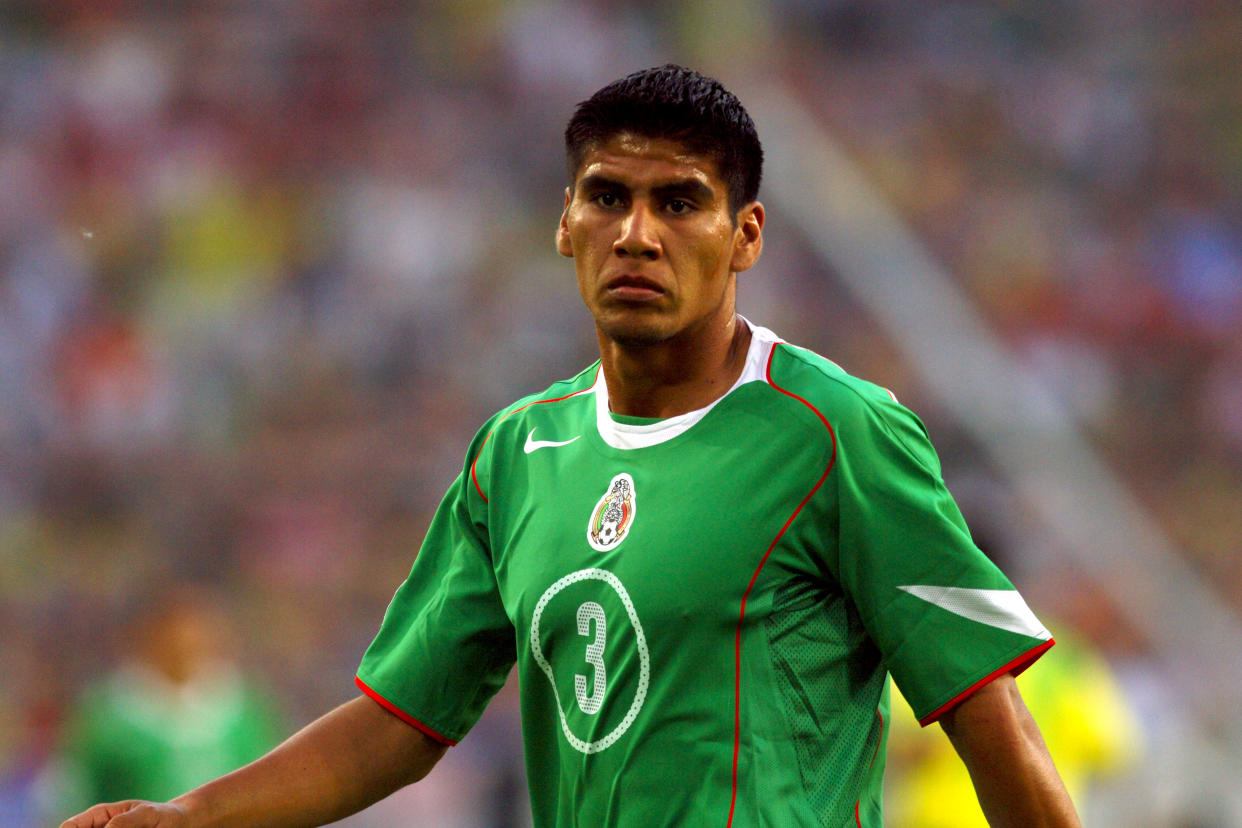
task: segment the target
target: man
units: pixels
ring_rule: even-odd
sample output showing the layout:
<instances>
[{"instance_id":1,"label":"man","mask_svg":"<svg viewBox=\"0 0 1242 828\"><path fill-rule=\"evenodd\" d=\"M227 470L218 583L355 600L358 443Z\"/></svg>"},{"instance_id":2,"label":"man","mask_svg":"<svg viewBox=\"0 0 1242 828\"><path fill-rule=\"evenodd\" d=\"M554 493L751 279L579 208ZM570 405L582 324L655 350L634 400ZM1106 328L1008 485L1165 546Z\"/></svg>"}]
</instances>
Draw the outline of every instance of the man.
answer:
<instances>
[{"instance_id":1,"label":"man","mask_svg":"<svg viewBox=\"0 0 1242 828\"><path fill-rule=\"evenodd\" d=\"M1075 826L1078 819L1011 677L1052 645L1051 637L973 543L945 487L920 422L886 393L735 315L736 278L760 258L765 212L757 199L762 153L752 122L738 101L716 82L680 67L668 66L629 75L581 104L565 130L570 180L555 242L574 261L579 290L596 323L601 358L595 367L501 411L480 430L357 674L364 695L328 714L255 763L165 804L105 804L63 826L294 826L332 822L423 776L471 726L516 661L519 673L525 743L535 824L563 826L879 826L890 671L923 722L940 721L970 770L985 810L995 825Z\"/></svg>"},{"instance_id":2,"label":"man","mask_svg":"<svg viewBox=\"0 0 1242 828\"><path fill-rule=\"evenodd\" d=\"M281 716L260 689L252 684L232 658L228 618L216 595L208 588L188 583L166 584L159 595L148 593L137 609L128 638L133 650L122 663L86 692L75 706L55 768L48 783L51 795L67 808L122 796L169 798L264 754L286 733Z\"/></svg>"}]
</instances>

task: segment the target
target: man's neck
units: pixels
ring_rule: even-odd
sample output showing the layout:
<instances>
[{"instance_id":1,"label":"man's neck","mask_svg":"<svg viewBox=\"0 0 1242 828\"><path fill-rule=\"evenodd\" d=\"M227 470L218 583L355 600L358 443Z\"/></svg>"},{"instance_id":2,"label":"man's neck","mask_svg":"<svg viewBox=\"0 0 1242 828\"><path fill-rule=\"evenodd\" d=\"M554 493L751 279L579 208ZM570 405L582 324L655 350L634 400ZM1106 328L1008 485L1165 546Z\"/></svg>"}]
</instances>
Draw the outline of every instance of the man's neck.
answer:
<instances>
[{"instance_id":1,"label":"man's neck","mask_svg":"<svg viewBox=\"0 0 1242 828\"><path fill-rule=\"evenodd\" d=\"M717 330L710 330L699 336L643 345L622 345L599 333L602 365L612 413L631 416L667 418L702 408L724 395L743 371L752 334L747 323L735 315Z\"/></svg>"}]
</instances>

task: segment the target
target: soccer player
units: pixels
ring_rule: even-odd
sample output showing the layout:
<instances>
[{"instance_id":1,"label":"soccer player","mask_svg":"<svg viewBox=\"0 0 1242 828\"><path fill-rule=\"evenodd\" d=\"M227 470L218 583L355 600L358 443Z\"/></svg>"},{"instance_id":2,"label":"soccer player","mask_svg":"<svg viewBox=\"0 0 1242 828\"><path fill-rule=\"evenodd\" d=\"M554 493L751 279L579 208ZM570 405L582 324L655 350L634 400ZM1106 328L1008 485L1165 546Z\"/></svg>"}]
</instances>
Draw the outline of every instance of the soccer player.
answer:
<instances>
[{"instance_id":1,"label":"soccer player","mask_svg":"<svg viewBox=\"0 0 1242 828\"><path fill-rule=\"evenodd\" d=\"M535 824L542 826L879 826L890 672L922 722L940 722L970 771L984 810L995 826L1077 826L1075 811L1012 678L1052 645L1052 638L1003 576L972 543L920 422L889 394L735 313L736 280L761 256L765 212L758 196L762 153L753 123L737 99L714 80L669 65L627 76L580 103L565 132L570 181L556 237L557 250L573 260L580 292L596 323L601 360L578 375L513 404L482 426L357 674L361 695L316 721L262 759L164 804L128 802L94 807L62 828L315 825L340 818L424 776L448 747L463 738L515 663L519 674L525 746Z\"/></svg>"},{"instance_id":2,"label":"soccer player","mask_svg":"<svg viewBox=\"0 0 1242 828\"><path fill-rule=\"evenodd\" d=\"M47 786L49 797L72 808L121 796L168 798L254 759L276 744L285 731L283 717L231 659L225 611L211 591L191 583L164 583L162 592L149 597L136 611L129 639L133 650L120 665L87 690L75 706Z\"/></svg>"}]
</instances>

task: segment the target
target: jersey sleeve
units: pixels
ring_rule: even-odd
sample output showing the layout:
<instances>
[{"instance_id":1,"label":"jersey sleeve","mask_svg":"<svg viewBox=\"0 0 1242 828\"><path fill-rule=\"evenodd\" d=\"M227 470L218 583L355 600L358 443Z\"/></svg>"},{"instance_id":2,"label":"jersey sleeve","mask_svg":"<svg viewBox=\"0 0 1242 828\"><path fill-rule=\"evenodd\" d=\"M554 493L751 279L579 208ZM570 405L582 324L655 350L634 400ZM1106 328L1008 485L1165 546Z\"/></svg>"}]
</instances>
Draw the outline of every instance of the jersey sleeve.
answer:
<instances>
[{"instance_id":1,"label":"jersey sleeve","mask_svg":"<svg viewBox=\"0 0 1242 828\"><path fill-rule=\"evenodd\" d=\"M839 574L898 686L923 724L930 723L988 681L1006 672L1019 673L1053 644L1050 636L1003 573L974 545L964 520L941 476L939 462L919 418L893 400L869 399L838 426L837 471L838 490Z\"/></svg>"},{"instance_id":2,"label":"jersey sleeve","mask_svg":"<svg viewBox=\"0 0 1242 828\"><path fill-rule=\"evenodd\" d=\"M515 633L501 602L489 548L485 506L474 487L467 467L449 490L437 510L410 573L391 600L378 633L364 655L355 680L361 689L391 712L438 741L454 745L473 726L494 694L499 690L515 660Z\"/></svg>"}]
</instances>

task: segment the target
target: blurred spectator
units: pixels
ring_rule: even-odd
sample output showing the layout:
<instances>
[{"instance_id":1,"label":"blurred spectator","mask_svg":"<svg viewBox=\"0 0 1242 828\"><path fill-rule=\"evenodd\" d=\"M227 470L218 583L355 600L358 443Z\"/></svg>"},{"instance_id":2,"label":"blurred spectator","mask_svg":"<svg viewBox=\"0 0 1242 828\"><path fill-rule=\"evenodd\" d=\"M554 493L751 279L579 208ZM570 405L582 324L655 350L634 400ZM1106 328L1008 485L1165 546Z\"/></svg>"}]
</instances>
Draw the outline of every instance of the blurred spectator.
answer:
<instances>
[{"instance_id":1,"label":"blurred spectator","mask_svg":"<svg viewBox=\"0 0 1242 828\"><path fill-rule=\"evenodd\" d=\"M202 588L174 584L146 597L131 621L128 638L133 649L127 661L87 690L71 714L49 792L55 814L71 813L94 802L136 797L165 800L248 762L270 749L288 732L273 703L242 674L232 658L229 618L213 595Z\"/></svg>"}]
</instances>

